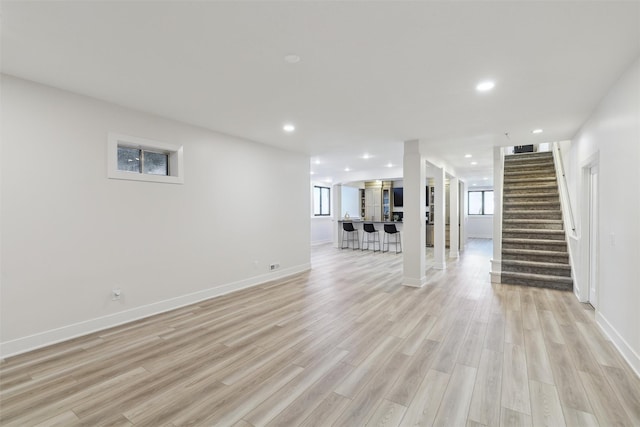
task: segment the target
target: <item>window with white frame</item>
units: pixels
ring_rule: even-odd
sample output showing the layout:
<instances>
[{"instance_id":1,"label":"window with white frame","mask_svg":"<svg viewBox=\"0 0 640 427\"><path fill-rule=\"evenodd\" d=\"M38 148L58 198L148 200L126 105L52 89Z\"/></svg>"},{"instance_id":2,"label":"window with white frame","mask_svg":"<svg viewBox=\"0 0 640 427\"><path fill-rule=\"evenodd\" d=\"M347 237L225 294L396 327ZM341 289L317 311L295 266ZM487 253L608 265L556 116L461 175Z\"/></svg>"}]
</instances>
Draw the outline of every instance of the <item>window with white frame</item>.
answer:
<instances>
[{"instance_id":1,"label":"window with white frame","mask_svg":"<svg viewBox=\"0 0 640 427\"><path fill-rule=\"evenodd\" d=\"M110 133L108 140L108 178L116 179L181 184L183 183L183 147L151 140L118 134Z\"/></svg>"},{"instance_id":2,"label":"window with white frame","mask_svg":"<svg viewBox=\"0 0 640 427\"><path fill-rule=\"evenodd\" d=\"M330 216L330 187L314 186L313 190L314 204L314 216Z\"/></svg>"},{"instance_id":3,"label":"window with white frame","mask_svg":"<svg viewBox=\"0 0 640 427\"><path fill-rule=\"evenodd\" d=\"M493 190L482 190L478 191L468 191L468 215L493 215L494 209Z\"/></svg>"}]
</instances>

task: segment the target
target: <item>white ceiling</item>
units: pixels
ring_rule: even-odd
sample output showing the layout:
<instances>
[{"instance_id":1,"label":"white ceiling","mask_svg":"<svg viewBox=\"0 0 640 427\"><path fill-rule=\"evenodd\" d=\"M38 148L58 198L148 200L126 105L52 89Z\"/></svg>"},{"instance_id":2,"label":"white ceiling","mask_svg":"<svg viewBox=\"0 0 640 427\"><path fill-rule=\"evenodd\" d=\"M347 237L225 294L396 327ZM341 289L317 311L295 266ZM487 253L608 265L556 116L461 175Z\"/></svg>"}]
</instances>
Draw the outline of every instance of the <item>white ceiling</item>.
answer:
<instances>
[{"instance_id":1,"label":"white ceiling","mask_svg":"<svg viewBox=\"0 0 640 427\"><path fill-rule=\"evenodd\" d=\"M570 139L617 77L640 55L640 1L494 2L407 2L261 1L257 2L119 1L95 2L65 1L2 1L2 72L263 143L309 153L314 179L344 181L401 175L403 140L416 139L429 141L429 154L449 163L466 182L484 184L483 177L491 177L492 146ZM497 86L491 93L479 94L473 88L482 79L493 79ZM302 60L295 65L283 61L287 54L298 54ZM284 122L294 123L297 129L292 135L282 132ZM544 134L531 135L533 128L544 128ZM366 160L360 157L366 152L373 156Z\"/></svg>"}]
</instances>

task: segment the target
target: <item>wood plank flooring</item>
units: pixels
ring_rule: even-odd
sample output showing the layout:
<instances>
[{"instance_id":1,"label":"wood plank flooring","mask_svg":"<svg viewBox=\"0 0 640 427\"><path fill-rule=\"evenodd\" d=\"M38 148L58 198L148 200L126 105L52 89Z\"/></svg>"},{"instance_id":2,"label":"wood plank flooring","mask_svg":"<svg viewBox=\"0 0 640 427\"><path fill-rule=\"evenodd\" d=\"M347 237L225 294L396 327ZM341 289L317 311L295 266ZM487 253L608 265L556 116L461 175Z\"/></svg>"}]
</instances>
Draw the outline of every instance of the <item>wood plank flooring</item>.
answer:
<instances>
[{"instance_id":1,"label":"wood plank flooring","mask_svg":"<svg viewBox=\"0 0 640 427\"><path fill-rule=\"evenodd\" d=\"M0 426L108 425L165 426L413 426L640 426L640 381L594 323L594 312L566 292L506 285L491 285L488 270L492 242L473 239L458 260L449 260L445 271L428 270L429 283L420 289L401 286L402 255L335 249L327 245L312 248L312 271L242 291L5 360L0 365Z\"/></svg>"}]
</instances>

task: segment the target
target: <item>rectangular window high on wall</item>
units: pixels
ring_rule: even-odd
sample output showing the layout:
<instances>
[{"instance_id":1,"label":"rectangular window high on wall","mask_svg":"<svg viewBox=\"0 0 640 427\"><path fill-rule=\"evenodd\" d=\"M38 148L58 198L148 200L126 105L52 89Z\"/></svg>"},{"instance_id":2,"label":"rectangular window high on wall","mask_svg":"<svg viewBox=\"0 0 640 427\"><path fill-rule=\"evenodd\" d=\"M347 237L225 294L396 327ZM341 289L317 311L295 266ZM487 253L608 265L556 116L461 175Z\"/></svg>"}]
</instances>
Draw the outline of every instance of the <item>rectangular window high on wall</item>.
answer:
<instances>
[{"instance_id":1,"label":"rectangular window high on wall","mask_svg":"<svg viewBox=\"0 0 640 427\"><path fill-rule=\"evenodd\" d=\"M479 191L468 191L468 215L493 215L494 211L494 207L493 190L483 190Z\"/></svg>"},{"instance_id":2,"label":"rectangular window high on wall","mask_svg":"<svg viewBox=\"0 0 640 427\"><path fill-rule=\"evenodd\" d=\"M313 192L314 204L314 216L330 216L330 188L326 187L318 186L314 186Z\"/></svg>"},{"instance_id":3,"label":"rectangular window high on wall","mask_svg":"<svg viewBox=\"0 0 640 427\"><path fill-rule=\"evenodd\" d=\"M184 183L183 174L183 147L138 137L109 133L108 138L108 178L115 179L180 184Z\"/></svg>"}]
</instances>

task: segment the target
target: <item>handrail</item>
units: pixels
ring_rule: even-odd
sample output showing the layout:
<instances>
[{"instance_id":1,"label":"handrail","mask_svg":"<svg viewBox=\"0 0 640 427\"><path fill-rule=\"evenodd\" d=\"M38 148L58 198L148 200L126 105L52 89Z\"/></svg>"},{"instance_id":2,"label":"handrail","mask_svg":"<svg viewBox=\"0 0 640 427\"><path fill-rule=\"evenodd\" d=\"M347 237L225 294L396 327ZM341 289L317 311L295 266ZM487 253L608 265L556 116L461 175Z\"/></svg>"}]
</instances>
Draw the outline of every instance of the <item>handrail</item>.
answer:
<instances>
[{"instance_id":1,"label":"handrail","mask_svg":"<svg viewBox=\"0 0 640 427\"><path fill-rule=\"evenodd\" d=\"M552 148L553 152L553 155L556 167L556 172L559 184L561 205L563 207L563 211L568 214L568 224L574 235L576 234L576 230L572 206L570 202L570 197L564 168L564 164L562 160L562 155L559 147L558 142L553 142Z\"/></svg>"}]
</instances>

